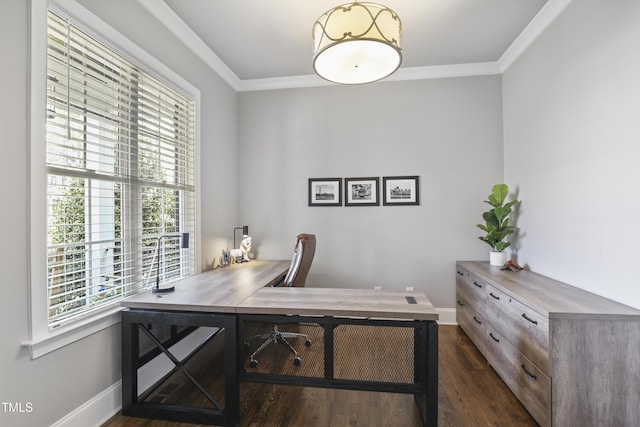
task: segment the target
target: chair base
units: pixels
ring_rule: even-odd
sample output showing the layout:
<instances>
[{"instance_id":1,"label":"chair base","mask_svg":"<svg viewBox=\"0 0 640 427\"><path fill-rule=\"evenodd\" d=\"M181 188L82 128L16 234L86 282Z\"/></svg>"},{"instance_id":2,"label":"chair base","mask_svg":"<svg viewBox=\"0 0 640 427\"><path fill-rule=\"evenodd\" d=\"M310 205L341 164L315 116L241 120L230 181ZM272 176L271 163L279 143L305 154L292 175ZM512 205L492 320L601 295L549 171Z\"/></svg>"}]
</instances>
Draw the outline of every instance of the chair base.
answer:
<instances>
[{"instance_id":1,"label":"chair base","mask_svg":"<svg viewBox=\"0 0 640 427\"><path fill-rule=\"evenodd\" d=\"M280 332L278 329L278 325L274 324L271 333L267 334L257 335L251 338L262 338L263 342L258 347L250 356L249 366L252 368L256 368L258 364L257 355L269 345L273 343L279 343L289 350L294 356L293 362L295 366L300 366L301 362L301 358L299 357L297 352L294 348L285 338L305 338L305 346L311 346L311 341L306 333L305 334L294 332Z\"/></svg>"}]
</instances>

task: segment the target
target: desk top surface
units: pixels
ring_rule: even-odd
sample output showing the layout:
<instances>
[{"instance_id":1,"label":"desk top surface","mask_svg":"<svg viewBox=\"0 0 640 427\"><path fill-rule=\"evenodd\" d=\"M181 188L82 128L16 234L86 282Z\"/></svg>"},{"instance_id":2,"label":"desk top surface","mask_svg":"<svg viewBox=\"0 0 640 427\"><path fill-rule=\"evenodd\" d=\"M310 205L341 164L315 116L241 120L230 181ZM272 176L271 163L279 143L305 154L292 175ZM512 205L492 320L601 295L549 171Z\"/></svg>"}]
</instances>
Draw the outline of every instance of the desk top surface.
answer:
<instances>
[{"instance_id":1,"label":"desk top surface","mask_svg":"<svg viewBox=\"0 0 640 427\"><path fill-rule=\"evenodd\" d=\"M358 317L421 320L438 320L438 313L425 295L419 292L391 291L364 289L293 287L269 287L284 277L290 265L290 261L276 261L254 260L246 264L239 264L198 274L172 283L176 291L168 293L153 293L149 291L127 298L120 303L124 307L137 309L229 313ZM407 297L414 298L415 304L409 303Z\"/></svg>"},{"instance_id":2,"label":"desk top surface","mask_svg":"<svg viewBox=\"0 0 640 427\"><path fill-rule=\"evenodd\" d=\"M121 305L128 308L206 312L233 313L238 304L261 288L271 285L273 281L283 277L290 265L290 261L253 260L248 263L238 264L201 273L172 283L175 287L175 291L168 293L153 293L149 291L123 300Z\"/></svg>"},{"instance_id":3,"label":"desk top surface","mask_svg":"<svg viewBox=\"0 0 640 427\"><path fill-rule=\"evenodd\" d=\"M237 313L256 314L332 316L421 320L438 320L439 315L429 300L423 293L417 292L393 291L362 289L328 288L310 288L283 287L279 288L261 288L240 303L236 310ZM415 304L409 303L407 297L415 298Z\"/></svg>"}]
</instances>

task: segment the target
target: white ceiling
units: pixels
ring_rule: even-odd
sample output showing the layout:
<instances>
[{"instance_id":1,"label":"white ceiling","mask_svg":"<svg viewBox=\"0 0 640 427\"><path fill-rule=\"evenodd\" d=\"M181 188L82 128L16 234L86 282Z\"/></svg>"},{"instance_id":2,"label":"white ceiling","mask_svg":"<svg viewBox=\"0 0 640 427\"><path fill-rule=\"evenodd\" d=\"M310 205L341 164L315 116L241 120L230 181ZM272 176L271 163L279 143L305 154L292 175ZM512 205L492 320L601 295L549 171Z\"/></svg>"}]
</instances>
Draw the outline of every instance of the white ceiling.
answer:
<instances>
[{"instance_id":1,"label":"white ceiling","mask_svg":"<svg viewBox=\"0 0 640 427\"><path fill-rule=\"evenodd\" d=\"M312 75L312 42L311 29L316 19L331 8L349 1L323 0L234 0L230 1L212 0L137 0L211 65L219 65L224 69L223 78L244 82L259 79L289 79ZM567 4L572 0L379 0L378 2L394 10L402 20L402 37L401 44L403 59L399 72L420 69L491 63L496 64L531 23L559 3ZM555 7L556 11L545 15L557 15L563 8Z\"/></svg>"}]
</instances>

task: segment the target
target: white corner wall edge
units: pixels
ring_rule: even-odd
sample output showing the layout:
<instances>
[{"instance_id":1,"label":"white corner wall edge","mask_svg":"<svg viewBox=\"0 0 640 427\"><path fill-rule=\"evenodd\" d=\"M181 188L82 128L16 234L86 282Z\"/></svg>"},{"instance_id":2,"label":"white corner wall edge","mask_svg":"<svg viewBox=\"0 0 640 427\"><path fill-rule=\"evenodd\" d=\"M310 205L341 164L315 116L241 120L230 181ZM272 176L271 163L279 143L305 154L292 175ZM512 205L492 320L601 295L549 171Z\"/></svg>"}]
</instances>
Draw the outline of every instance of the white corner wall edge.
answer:
<instances>
[{"instance_id":1,"label":"white corner wall edge","mask_svg":"<svg viewBox=\"0 0 640 427\"><path fill-rule=\"evenodd\" d=\"M237 76L163 0L137 0L139 4L160 21L164 26L190 49L237 92L284 89L336 85L315 75L292 76L271 78L240 80ZM401 81L497 74L502 74L564 10L574 0L548 0L538 13L523 31L496 62L444 65L423 67L401 68L394 74L382 81Z\"/></svg>"},{"instance_id":2,"label":"white corner wall edge","mask_svg":"<svg viewBox=\"0 0 640 427\"><path fill-rule=\"evenodd\" d=\"M122 404L121 398L122 388L121 379L109 387L51 425L51 427L85 427L89 426L98 427L102 425L121 410ZM144 389L150 386L158 379L167 372L168 366L167 361L161 359L150 362L157 365L148 370L141 380L140 388ZM456 325L456 308L436 308L440 318L438 322L439 325ZM191 336L187 339L188 343L174 353L188 354L190 348L197 345L198 339L207 334L205 332L201 336L193 338ZM180 346L181 342L175 345Z\"/></svg>"}]
</instances>

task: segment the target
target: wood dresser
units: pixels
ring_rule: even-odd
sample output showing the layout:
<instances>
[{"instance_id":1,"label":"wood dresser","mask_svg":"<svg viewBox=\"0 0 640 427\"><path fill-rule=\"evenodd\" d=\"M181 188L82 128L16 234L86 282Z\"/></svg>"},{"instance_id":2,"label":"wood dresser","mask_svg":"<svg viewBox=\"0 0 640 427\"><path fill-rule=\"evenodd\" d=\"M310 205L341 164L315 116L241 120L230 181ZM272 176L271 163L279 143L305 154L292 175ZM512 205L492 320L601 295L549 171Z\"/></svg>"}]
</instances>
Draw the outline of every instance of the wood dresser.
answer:
<instances>
[{"instance_id":1,"label":"wood dresser","mask_svg":"<svg viewBox=\"0 0 640 427\"><path fill-rule=\"evenodd\" d=\"M488 262L460 261L456 264L457 322L491 365L541 426L636 426L640 419L640 311L564 283L525 270L515 272L490 266Z\"/></svg>"}]
</instances>

